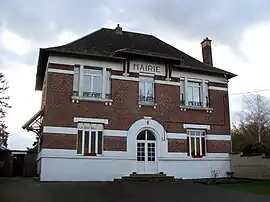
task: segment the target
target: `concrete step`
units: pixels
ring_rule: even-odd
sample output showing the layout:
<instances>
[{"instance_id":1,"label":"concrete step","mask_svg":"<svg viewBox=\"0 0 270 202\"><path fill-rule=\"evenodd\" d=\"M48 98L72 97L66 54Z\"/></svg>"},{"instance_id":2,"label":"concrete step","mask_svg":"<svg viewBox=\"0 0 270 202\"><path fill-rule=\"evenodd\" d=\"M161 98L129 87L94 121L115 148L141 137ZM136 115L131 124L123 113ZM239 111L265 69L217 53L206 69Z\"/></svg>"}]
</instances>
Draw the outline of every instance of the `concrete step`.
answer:
<instances>
[{"instance_id":1,"label":"concrete step","mask_svg":"<svg viewBox=\"0 0 270 202\"><path fill-rule=\"evenodd\" d=\"M128 176L124 176L120 179L114 179L115 182L126 181L142 181L140 182L147 181L173 181L176 179L172 176L167 176L167 175L163 173L157 174L139 174L133 173Z\"/></svg>"}]
</instances>

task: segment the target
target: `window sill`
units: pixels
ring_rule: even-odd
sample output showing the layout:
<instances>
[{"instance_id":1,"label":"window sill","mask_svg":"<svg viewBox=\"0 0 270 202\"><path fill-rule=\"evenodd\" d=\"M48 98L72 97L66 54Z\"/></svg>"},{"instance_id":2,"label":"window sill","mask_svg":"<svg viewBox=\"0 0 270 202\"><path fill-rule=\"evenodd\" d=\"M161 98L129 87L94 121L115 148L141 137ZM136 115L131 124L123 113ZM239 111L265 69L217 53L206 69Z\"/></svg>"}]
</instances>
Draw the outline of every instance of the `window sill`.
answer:
<instances>
[{"instance_id":1,"label":"window sill","mask_svg":"<svg viewBox=\"0 0 270 202\"><path fill-rule=\"evenodd\" d=\"M140 108L143 106L154 107L155 110L157 106L157 103L151 102L147 102L139 101L139 103L138 103Z\"/></svg>"},{"instance_id":2,"label":"window sill","mask_svg":"<svg viewBox=\"0 0 270 202\"><path fill-rule=\"evenodd\" d=\"M205 107L201 107L197 106L199 107L193 106L189 106L181 105L179 106L181 110L181 111L192 110L197 110L206 111L208 113L212 113L213 109L214 108Z\"/></svg>"},{"instance_id":3,"label":"window sill","mask_svg":"<svg viewBox=\"0 0 270 202\"><path fill-rule=\"evenodd\" d=\"M100 98L87 97L83 96L72 96L71 98L73 103L74 102L79 103L79 101L85 101L100 102L104 102L107 106L107 104L110 105L111 105L113 101L112 99Z\"/></svg>"}]
</instances>

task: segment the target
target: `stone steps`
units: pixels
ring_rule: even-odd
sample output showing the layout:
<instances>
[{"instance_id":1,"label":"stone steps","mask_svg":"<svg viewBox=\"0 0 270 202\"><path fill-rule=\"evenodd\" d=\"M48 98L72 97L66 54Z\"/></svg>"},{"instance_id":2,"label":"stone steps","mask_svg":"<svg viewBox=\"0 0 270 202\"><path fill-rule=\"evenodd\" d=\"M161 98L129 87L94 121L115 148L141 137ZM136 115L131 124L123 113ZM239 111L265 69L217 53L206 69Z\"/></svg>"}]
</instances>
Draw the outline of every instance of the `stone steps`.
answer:
<instances>
[{"instance_id":1,"label":"stone steps","mask_svg":"<svg viewBox=\"0 0 270 202\"><path fill-rule=\"evenodd\" d=\"M137 181L141 182L156 181L175 181L177 180L173 177L175 176L167 176L167 175L163 173L157 174L139 174L133 173L128 176L123 176L123 177L119 179L115 179L113 180L117 182L124 181Z\"/></svg>"}]
</instances>

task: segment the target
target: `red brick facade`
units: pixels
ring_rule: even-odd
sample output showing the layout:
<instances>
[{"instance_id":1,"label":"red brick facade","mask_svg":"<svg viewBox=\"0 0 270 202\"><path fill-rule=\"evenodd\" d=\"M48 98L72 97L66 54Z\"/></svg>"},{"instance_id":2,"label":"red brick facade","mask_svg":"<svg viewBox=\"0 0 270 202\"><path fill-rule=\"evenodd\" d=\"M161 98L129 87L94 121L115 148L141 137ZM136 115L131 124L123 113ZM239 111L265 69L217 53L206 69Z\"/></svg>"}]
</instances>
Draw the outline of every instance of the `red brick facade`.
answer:
<instances>
[{"instance_id":1,"label":"red brick facade","mask_svg":"<svg viewBox=\"0 0 270 202\"><path fill-rule=\"evenodd\" d=\"M207 152L212 153L227 153L231 152L231 141L221 140L208 140L206 146L207 144Z\"/></svg>"},{"instance_id":2,"label":"red brick facade","mask_svg":"<svg viewBox=\"0 0 270 202\"><path fill-rule=\"evenodd\" d=\"M187 144L187 140L181 139L183 140L173 139L168 139L168 152L186 152L188 151Z\"/></svg>"},{"instance_id":3,"label":"red brick facade","mask_svg":"<svg viewBox=\"0 0 270 202\"><path fill-rule=\"evenodd\" d=\"M112 87L111 95L113 102L111 106L106 106L104 102L84 101L77 103L73 103L71 99L73 92L73 75L48 72L47 79L46 92L44 126L71 127L77 127L73 120L74 117L92 117L104 119L108 119L109 123L105 125L105 129L116 130L128 130L131 125L136 121L146 116L150 116L164 126L166 131L172 133L184 133L187 131L183 127L183 123L202 124L206 124L211 125L211 130L207 133L218 135L226 135L230 134L229 106L228 95L227 91L209 90L210 107L214 109L210 113L205 110L188 109L182 112L180 108L180 86L160 84L155 84L155 101L157 104L157 108L146 106L139 107L138 101L139 97L139 85L137 81L132 81L112 79L111 83ZM76 149L76 136L68 135L63 135L48 134L44 135L42 148ZM126 139L121 137L104 137L104 149L107 150L117 151L121 150L126 151ZM224 141L210 141L208 144L208 152L220 152L229 151ZM186 145L184 140L169 140L168 148L170 152L183 151L187 150ZM66 70L72 70L72 66L66 65L49 64L50 67ZM222 84L210 82L208 86L227 87L227 84ZM218 148L214 142L218 142Z\"/></svg>"},{"instance_id":4,"label":"red brick facade","mask_svg":"<svg viewBox=\"0 0 270 202\"><path fill-rule=\"evenodd\" d=\"M127 138L125 137L107 136L104 136L104 151L127 151Z\"/></svg>"}]
</instances>

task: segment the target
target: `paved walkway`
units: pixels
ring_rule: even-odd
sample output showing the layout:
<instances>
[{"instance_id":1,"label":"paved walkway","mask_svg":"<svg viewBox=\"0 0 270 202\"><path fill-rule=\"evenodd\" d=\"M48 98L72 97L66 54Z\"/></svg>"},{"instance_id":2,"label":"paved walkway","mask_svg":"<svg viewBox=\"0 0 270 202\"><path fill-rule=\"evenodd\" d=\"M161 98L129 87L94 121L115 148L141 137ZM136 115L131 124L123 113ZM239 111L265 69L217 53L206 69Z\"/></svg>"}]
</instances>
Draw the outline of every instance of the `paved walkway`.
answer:
<instances>
[{"instance_id":1,"label":"paved walkway","mask_svg":"<svg viewBox=\"0 0 270 202\"><path fill-rule=\"evenodd\" d=\"M181 201L196 202L200 201L215 202L226 202L230 201L235 202L270 202L270 197L255 195L213 186L207 186L186 181L174 182L160 182L152 183L148 182L134 183L123 182L115 183L42 183L29 179L0 179L0 201L5 202L83 202L89 201L96 202L136 202L154 202L163 201L168 202L175 201L179 202Z\"/></svg>"}]
</instances>

